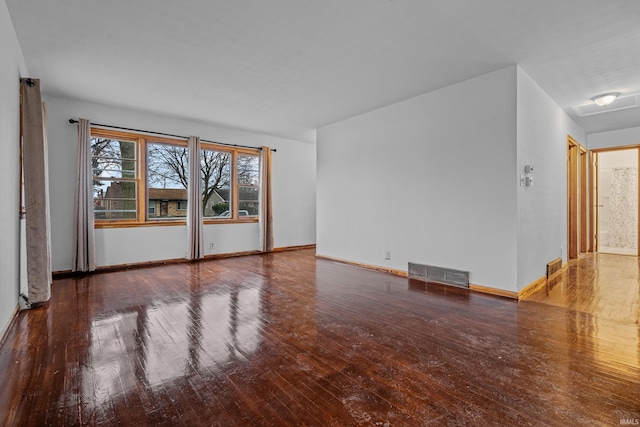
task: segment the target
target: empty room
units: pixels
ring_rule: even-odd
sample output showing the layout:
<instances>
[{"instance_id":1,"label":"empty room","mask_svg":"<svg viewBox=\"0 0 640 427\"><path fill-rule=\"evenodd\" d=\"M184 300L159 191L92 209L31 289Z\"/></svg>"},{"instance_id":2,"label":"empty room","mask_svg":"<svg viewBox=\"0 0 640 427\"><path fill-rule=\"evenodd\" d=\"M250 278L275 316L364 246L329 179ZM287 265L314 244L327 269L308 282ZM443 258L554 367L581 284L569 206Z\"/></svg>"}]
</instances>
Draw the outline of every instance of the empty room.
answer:
<instances>
[{"instance_id":1,"label":"empty room","mask_svg":"<svg viewBox=\"0 0 640 427\"><path fill-rule=\"evenodd\" d=\"M275 426L640 425L640 291L638 177L640 141L640 3L634 0L446 1L390 0L152 1L0 0L0 172L3 200L0 209L0 425L13 426Z\"/></svg>"}]
</instances>

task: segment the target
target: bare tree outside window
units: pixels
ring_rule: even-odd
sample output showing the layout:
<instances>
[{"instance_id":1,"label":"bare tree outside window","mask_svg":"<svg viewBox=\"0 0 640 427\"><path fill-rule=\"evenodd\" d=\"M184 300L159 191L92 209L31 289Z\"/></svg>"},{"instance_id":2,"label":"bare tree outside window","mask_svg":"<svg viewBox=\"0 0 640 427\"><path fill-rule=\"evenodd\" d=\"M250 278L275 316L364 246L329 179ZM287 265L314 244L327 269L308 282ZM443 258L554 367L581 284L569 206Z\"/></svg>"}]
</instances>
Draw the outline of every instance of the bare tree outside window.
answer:
<instances>
[{"instance_id":1,"label":"bare tree outside window","mask_svg":"<svg viewBox=\"0 0 640 427\"><path fill-rule=\"evenodd\" d=\"M203 217L207 218L223 216L231 216L224 214L230 212L231 200L231 161L232 155L228 152L205 149L201 150L201 180L203 199Z\"/></svg>"},{"instance_id":2,"label":"bare tree outside window","mask_svg":"<svg viewBox=\"0 0 640 427\"><path fill-rule=\"evenodd\" d=\"M116 132L96 130L91 139L94 204L94 218L100 221L110 221L114 220L142 222L149 220L185 219L186 215L189 168L187 145L181 141L154 141L132 134L129 138ZM239 149L222 147L211 144L202 144L200 170L203 218L234 219L259 216L259 165L257 153ZM146 200L137 200L143 189L146 193ZM137 158L138 152L147 154L142 160Z\"/></svg>"},{"instance_id":3,"label":"bare tree outside window","mask_svg":"<svg viewBox=\"0 0 640 427\"><path fill-rule=\"evenodd\" d=\"M136 219L137 215L136 166L136 142L106 138L92 137L91 142L94 200L94 219L104 219L117 220Z\"/></svg>"},{"instance_id":4,"label":"bare tree outside window","mask_svg":"<svg viewBox=\"0 0 640 427\"><path fill-rule=\"evenodd\" d=\"M148 188L176 188L187 189L188 183L188 152L186 147L166 144L152 143L148 143L147 148Z\"/></svg>"},{"instance_id":5,"label":"bare tree outside window","mask_svg":"<svg viewBox=\"0 0 640 427\"><path fill-rule=\"evenodd\" d=\"M180 209L186 201L186 192L188 185L189 168L188 163L188 151L186 147L176 145L156 143L148 143L147 147L148 189L149 201L154 200L161 208L154 213L153 218L168 217L183 217L187 214L184 209ZM203 217L214 217L229 209L230 203L231 169L231 153L206 149L201 151L201 163L200 167L203 213ZM175 189L183 190L183 193L176 191L158 191L163 190ZM163 200L167 205L166 211L163 211ZM157 200L151 197L157 194Z\"/></svg>"},{"instance_id":6,"label":"bare tree outside window","mask_svg":"<svg viewBox=\"0 0 640 427\"><path fill-rule=\"evenodd\" d=\"M257 155L249 154L239 154L237 159L238 181L238 207L239 213L245 213L249 216L258 216L260 211L259 204L259 182L260 178L259 171L259 161Z\"/></svg>"}]
</instances>

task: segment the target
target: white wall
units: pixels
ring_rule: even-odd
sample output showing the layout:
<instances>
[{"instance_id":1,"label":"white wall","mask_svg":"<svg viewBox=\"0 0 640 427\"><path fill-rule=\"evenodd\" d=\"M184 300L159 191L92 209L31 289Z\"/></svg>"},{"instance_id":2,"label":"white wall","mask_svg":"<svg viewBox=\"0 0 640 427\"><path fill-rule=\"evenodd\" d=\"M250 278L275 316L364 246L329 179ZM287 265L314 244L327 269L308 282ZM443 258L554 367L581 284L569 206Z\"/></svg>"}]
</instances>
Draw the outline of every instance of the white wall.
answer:
<instances>
[{"instance_id":1,"label":"white wall","mask_svg":"<svg viewBox=\"0 0 640 427\"><path fill-rule=\"evenodd\" d=\"M586 146L586 134L542 89L538 84L519 67L517 67L517 141L517 172L512 180L518 185L518 291L546 274L546 264L561 255L566 262L567 232L567 135L570 135L580 143ZM519 177L524 173L525 165L534 166L532 187L519 187Z\"/></svg>"},{"instance_id":2,"label":"white wall","mask_svg":"<svg viewBox=\"0 0 640 427\"><path fill-rule=\"evenodd\" d=\"M22 52L17 41L16 34L7 9L5 1L0 1L0 145L2 152L0 159L0 193L3 199L0 208L0 338L4 332L18 303L19 283L20 226L19 219L19 189L20 185L19 168L20 159L19 152L19 80L21 76L27 77L28 73Z\"/></svg>"},{"instance_id":3,"label":"white wall","mask_svg":"<svg viewBox=\"0 0 640 427\"><path fill-rule=\"evenodd\" d=\"M317 151L317 254L325 256L406 271L408 262L417 262L470 271L471 283L511 291L516 291L516 112L516 66L507 68L318 129ZM391 250L391 261L384 260L385 250Z\"/></svg>"},{"instance_id":4,"label":"white wall","mask_svg":"<svg viewBox=\"0 0 640 427\"><path fill-rule=\"evenodd\" d=\"M640 127L630 128L597 133L589 134L587 138L588 149L608 148L613 147L620 147L640 144Z\"/></svg>"},{"instance_id":5,"label":"white wall","mask_svg":"<svg viewBox=\"0 0 640 427\"><path fill-rule=\"evenodd\" d=\"M315 145L301 142L225 128L209 124L80 101L45 95L48 112L53 271L62 271L71 269L72 208L74 195L75 167L77 144L77 127L68 123L69 118L87 118L93 122L181 135L197 135L204 139L227 143L259 147L265 145L278 150L273 155L274 232L276 247L294 246L315 243ZM186 231L184 226L167 226L163 227L142 227L119 229L96 229L96 247L97 265L104 266L183 258L185 254ZM248 224L205 225L205 243L207 254L226 253L253 250L257 248L257 224ZM209 243L214 243L215 249L209 250Z\"/></svg>"}]
</instances>

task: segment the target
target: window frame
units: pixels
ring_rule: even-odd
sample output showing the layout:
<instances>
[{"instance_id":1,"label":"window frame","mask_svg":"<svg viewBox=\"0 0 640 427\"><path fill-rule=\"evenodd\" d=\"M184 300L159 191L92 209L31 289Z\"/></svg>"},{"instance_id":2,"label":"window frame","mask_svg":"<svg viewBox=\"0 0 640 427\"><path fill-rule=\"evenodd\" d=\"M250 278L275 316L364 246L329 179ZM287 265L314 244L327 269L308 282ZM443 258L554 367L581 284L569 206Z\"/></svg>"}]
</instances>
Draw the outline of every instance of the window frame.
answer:
<instances>
[{"instance_id":1,"label":"window frame","mask_svg":"<svg viewBox=\"0 0 640 427\"><path fill-rule=\"evenodd\" d=\"M149 166L148 162L149 154L149 145L171 145L183 148L188 150L188 145L187 141L162 137L157 137L152 135L148 136L141 135L142 139L143 147L142 151L145 159L144 182L143 180L145 195L144 204L148 204L149 198L149 190L148 186L149 176ZM144 224L161 225L171 225L175 224L182 225L186 224L186 213L184 217L161 217L162 208L161 208L163 200L157 203L157 207L156 212L157 218L149 218L148 207L147 208ZM176 211L178 200L176 200ZM168 208L168 201L167 199L167 210ZM188 189L184 191L188 192Z\"/></svg>"},{"instance_id":2,"label":"window frame","mask_svg":"<svg viewBox=\"0 0 640 427\"><path fill-rule=\"evenodd\" d=\"M123 179L128 182L134 182L136 186L136 213L135 220L127 219L95 219L95 211L91 212L94 216L94 224L95 228L110 227L124 227L130 224L137 224L140 220L141 212L145 212L141 208L141 198L144 197L144 189L140 179L141 173L141 168L145 168L145 161L142 157L141 144L139 135L117 131L102 129L104 128L91 128L91 133L90 138L100 138L116 140L121 140L135 143L135 177ZM146 208L146 203L142 207ZM94 177L92 170L92 178Z\"/></svg>"},{"instance_id":3,"label":"window frame","mask_svg":"<svg viewBox=\"0 0 640 427\"><path fill-rule=\"evenodd\" d=\"M227 152L231 154L231 187L230 191L231 203L230 208L231 212L231 216L223 218L207 217L203 218L203 224L230 223L251 223L259 221L259 215L253 216L239 216L239 191L237 167L238 155L243 154L256 155L259 160L260 149L255 150L239 147L230 147L222 146L206 142L201 142L201 150L213 150L223 152Z\"/></svg>"},{"instance_id":4,"label":"window frame","mask_svg":"<svg viewBox=\"0 0 640 427\"><path fill-rule=\"evenodd\" d=\"M186 219L149 219L148 180L148 145L153 143L175 145L187 147L187 140L172 139L130 132L126 132L98 127L91 127L91 137L130 141L135 143L136 163L136 177L128 180L136 183L136 219L109 220L105 219L94 219L94 228L118 228L152 226L165 226L186 225ZM240 147L232 147L206 142L201 142L201 150L212 150L231 153L231 176L230 193L231 201L230 208L232 216L221 218L209 217L203 219L203 224L255 223L259 221L259 214L255 216L239 216L238 207L238 196L239 191L237 167L238 154L256 155L259 159L260 150ZM156 202L155 211L159 208Z\"/></svg>"},{"instance_id":5,"label":"window frame","mask_svg":"<svg viewBox=\"0 0 640 427\"><path fill-rule=\"evenodd\" d=\"M237 201L237 205L235 211L239 216L241 211L240 206L240 202L247 202L252 200L240 200L240 188L243 187L248 188L252 188L255 186L245 185L240 186L239 180L237 175L238 169L238 156L243 155L255 156L257 161L257 165L258 183L257 187L258 191L258 196L257 200L258 208L258 215L248 215L243 218L260 218L262 200L260 200L261 177L260 170L260 157L259 152L256 154L246 152L242 150L238 150L234 158L236 175L235 177L236 189L235 200Z\"/></svg>"}]
</instances>

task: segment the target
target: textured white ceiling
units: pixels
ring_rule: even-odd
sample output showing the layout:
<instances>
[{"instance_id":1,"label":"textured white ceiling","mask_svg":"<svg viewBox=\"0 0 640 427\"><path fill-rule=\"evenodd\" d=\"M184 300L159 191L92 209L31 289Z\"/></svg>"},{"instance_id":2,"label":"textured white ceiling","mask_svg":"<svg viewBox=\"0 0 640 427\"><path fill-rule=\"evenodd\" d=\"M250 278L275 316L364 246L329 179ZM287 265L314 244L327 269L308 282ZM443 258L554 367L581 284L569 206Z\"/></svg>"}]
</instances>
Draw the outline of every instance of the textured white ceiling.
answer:
<instances>
[{"instance_id":1,"label":"textured white ceiling","mask_svg":"<svg viewBox=\"0 0 640 427\"><path fill-rule=\"evenodd\" d=\"M640 108L582 117L575 110L597 94L614 91L628 95L640 93L640 0L329 0L135 0L6 0L32 77L41 78L45 93L201 120L252 131L313 142L316 128L331 123L513 64L518 64L588 132L640 126Z\"/></svg>"}]
</instances>

